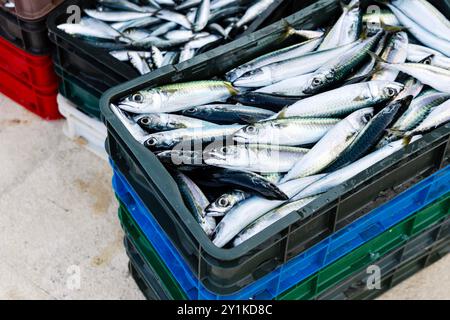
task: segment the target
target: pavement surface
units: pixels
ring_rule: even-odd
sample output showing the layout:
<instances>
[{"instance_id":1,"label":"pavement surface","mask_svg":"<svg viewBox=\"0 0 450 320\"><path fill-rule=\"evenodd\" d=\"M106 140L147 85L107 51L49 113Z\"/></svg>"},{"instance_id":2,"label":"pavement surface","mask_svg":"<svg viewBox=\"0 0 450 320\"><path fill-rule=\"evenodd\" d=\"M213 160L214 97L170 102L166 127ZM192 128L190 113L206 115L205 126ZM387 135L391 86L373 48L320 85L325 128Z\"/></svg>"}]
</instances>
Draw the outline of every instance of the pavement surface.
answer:
<instances>
[{"instance_id":1,"label":"pavement surface","mask_svg":"<svg viewBox=\"0 0 450 320\"><path fill-rule=\"evenodd\" d=\"M43 121L0 94L0 299L144 299L130 275L127 266L128 261L123 246L123 234L117 216L117 203L111 189L111 171L107 162L86 150L82 141L71 141L62 134L63 120L50 122ZM450 254L430 267L410 278L383 295L380 299L450 299Z\"/></svg>"}]
</instances>

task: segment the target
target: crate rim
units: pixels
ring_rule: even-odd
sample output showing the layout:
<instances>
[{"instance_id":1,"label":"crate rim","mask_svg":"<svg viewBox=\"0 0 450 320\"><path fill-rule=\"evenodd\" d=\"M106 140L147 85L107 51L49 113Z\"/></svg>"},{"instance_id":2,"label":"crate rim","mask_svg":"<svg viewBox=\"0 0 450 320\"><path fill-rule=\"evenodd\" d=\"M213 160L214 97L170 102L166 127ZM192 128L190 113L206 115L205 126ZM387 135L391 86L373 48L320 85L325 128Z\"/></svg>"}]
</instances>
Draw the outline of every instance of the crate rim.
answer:
<instances>
[{"instance_id":1,"label":"crate rim","mask_svg":"<svg viewBox=\"0 0 450 320\"><path fill-rule=\"evenodd\" d=\"M229 249L217 248L206 235L198 224L194 224L193 216L181 200L181 194L176 191L172 195L167 195L167 190L174 189L175 181L154 154L136 141L121 122L114 114L110 108L110 103L134 91L152 87L151 82L157 80L162 76L168 76L184 69L188 66L195 65L210 60L221 52L214 48L206 55L201 55L176 67L163 68L151 73L129 81L110 89L103 94L100 100L100 107L103 119L108 129L108 136L112 129L118 137L127 147L145 173L146 177L152 177L151 171L156 167L164 173L165 179L155 184L160 191L157 196L170 210L170 214L174 215L190 234L202 244L202 251L216 259L226 261L236 260L255 248L275 234L285 229L302 218L297 212L293 212L262 232L236 247ZM447 136L446 143L450 136L450 123L424 136L419 140L411 144L382 161L382 163L378 163L341 185L334 188L321 196L300 211L304 213L313 213L344 195L359 185L375 177L382 172L385 167L389 167L414 154L438 142ZM271 33L275 26L284 22L280 21L252 34L229 43L221 47L222 51L244 44L254 38L260 38ZM320 3L329 4L337 1L334 0L319 0L318 2L286 18L287 22L302 15L303 11ZM432 147L438 148L441 144Z\"/></svg>"}]
</instances>

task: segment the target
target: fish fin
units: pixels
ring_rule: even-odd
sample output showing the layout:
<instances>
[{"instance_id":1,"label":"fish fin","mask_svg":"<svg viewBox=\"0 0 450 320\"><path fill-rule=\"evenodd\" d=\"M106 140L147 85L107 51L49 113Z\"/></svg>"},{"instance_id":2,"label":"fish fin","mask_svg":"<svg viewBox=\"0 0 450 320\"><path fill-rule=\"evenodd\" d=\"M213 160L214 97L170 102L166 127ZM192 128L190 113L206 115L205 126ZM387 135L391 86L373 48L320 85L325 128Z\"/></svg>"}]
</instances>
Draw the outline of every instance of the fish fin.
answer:
<instances>
[{"instance_id":1,"label":"fish fin","mask_svg":"<svg viewBox=\"0 0 450 320\"><path fill-rule=\"evenodd\" d=\"M407 31L408 29L404 27L394 26L389 25L385 23L382 17L380 19L380 25L383 30L388 33L397 33L403 31Z\"/></svg>"},{"instance_id":2,"label":"fish fin","mask_svg":"<svg viewBox=\"0 0 450 320\"><path fill-rule=\"evenodd\" d=\"M410 134L406 135L403 138L403 145L405 146L409 145L412 139L412 135L408 135Z\"/></svg>"},{"instance_id":3,"label":"fish fin","mask_svg":"<svg viewBox=\"0 0 450 320\"><path fill-rule=\"evenodd\" d=\"M281 38L281 42L285 41L286 40L291 37L291 36L295 34L295 29L284 19L282 20L284 27L284 31Z\"/></svg>"},{"instance_id":4,"label":"fish fin","mask_svg":"<svg viewBox=\"0 0 450 320\"><path fill-rule=\"evenodd\" d=\"M233 84L229 82L225 82L225 85L228 89L232 96L236 96L236 95L240 94L240 91L232 85Z\"/></svg>"},{"instance_id":5,"label":"fish fin","mask_svg":"<svg viewBox=\"0 0 450 320\"><path fill-rule=\"evenodd\" d=\"M288 107L284 107L279 113L277 116L277 119L281 119L286 118L286 112Z\"/></svg>"}]
</instances>

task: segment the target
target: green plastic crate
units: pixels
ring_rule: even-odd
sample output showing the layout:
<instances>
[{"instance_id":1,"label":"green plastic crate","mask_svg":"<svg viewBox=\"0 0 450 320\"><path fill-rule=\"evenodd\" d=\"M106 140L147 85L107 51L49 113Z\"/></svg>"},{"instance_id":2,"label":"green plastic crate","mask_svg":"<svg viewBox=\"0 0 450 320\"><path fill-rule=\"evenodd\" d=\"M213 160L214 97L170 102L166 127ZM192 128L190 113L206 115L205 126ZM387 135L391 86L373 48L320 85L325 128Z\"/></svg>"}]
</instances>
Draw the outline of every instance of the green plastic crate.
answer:
<instances>
[{"instance_id":1,"label":"green plastic crate","mask_svg":"<svg viewBox=\"0 0 450 320\"><path fill-rule=\"evenodd\" d=\"M364 269L392 251L404 245L412 238L418 235L426 229L448 217L450 213L450 193L425 209L417 213L365 244L350 253L302 282L293 288L277 297L277 300L287 300L314 299L322 293L336 285L352 275ZM186 296L161 259L122 203L119 210L119 218L126 233L133 241L140 254L159 276L174 299L186 299Z\"/></svg>"},{"instance_id":2,"label":"green plastic crate","mask_svg":"<svg viewBox=\"0 0 450 320\"><path fill-rule=\"evenodd\" d=\"M99 101L102 93L97 92L96 89L92 88L87 84L83 83L79 80L70 74L61 67L55 64L55 72L61 79L59 91L64 97L72 102L76 105L78 109L87 114L98 119L101 119L101 114L99 108Z\"/></svg>"}]
</instances>

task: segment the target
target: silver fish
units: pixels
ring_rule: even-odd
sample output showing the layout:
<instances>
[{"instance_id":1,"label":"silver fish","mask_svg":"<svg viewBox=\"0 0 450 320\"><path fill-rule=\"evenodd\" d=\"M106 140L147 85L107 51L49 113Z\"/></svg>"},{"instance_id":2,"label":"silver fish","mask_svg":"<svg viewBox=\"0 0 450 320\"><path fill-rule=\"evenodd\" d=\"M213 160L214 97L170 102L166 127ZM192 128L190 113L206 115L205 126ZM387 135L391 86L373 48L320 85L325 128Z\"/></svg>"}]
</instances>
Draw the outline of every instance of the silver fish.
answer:
<instances>
[{"instance_id":1,"label":"silver fish","mask_svg":"<svg viewBox=\"0 0 450 320\"><path fill-rule=\"evenodd\" d=\"M283 205L265 214L252 223L237 235L233 242L233 246L235 247L248 240L261 232L265 229L274 224L291 213L299 210L307 205L316 199L317 199L317 196L315 197L306 198L291 202ZM304 215L303 219L307 217Z\"/></svg>"},{"instance_id":2,"label":"silver fish","mask_svg":"<svg viewBox=\"0 0 450 320\"><path fill-rule=\"evenodd\" d=\"M450 122L450 101L447 101L433 109L431 112L421 124L412 131L406 133L406 136L410 136L425 133L443 124Z\"/></svg>"},{"instance_id":3,"label":"silver fish","mask_svg":"<svg viewBox=\"0 0 450 320\"><path fill-rule=\"evenodd\" d=\"M234 141L240 143L269 144L291 146L307 145L318 141L341 120L337 119L329 118L300 118L295 117L284 119L277 119L262 121L249 125L238 131L233 136Z\"/></svg>"},{"instance_id":4,"label":"silver fish","mask_svg":"<svg viewBox=\"0 0 450 320\"><path fill-rule=\"evenodd\" d=\"M245 228L253 222L268 212L286 203L286 200L268 200L259 196L253 196L243 201L229 212L216 227L213 243L218 247L223 247ZM323 177L323 175L317 175L287 182L279 185L279 188L291 198L312 183Z\"/></svg>"},{"instance_id":5,"label":"silver fish","mask_svg":"<svg viewBox=\"0 0 450 320\"><path fill-rule=\"evenodd\" d=\"M180 115L168 114L162 113L158 114L154 113L156 114L141 115L135 119L142 128L152 131L164 131L180 129L191 128L200 128L212 126L216 126L218 125L205 121L191 118Z\"/></svg>"},{"instance_id":6,"label":"silver fish","mask_svg":"<svg viewBox=\"0 0 450 320\"><path fill-rule=\"evenodd\" d=\"M257 18L260 14L269 8L275 1L276 0L258 0L257 2L248 8L242 17L236 24L236 28L240 28Z\"/></svg>"},{"instance_id":7,"label":"silver fish","mask_svg":"<svg viewBox=\"0 0 450 320\"><path fill-rule=\"evenodd\" d=\"M163 20L174 22L178 24L187 29L191 29L192 25L190 21L183 15L179 13L164 9L159 11L154 15L157 17Z\"/></svg>"},{"instance_id":8,"label":"silver fish","mask_svg":"<svg viewBox=\"0 0 450 320\"><path fill-rule=\"evenodd\" d=\"M357 44L355 43L332 49L321 51L312 52L301 56L269 64L259 68L254 69L246 73L233 82L234 86L257 88L267 86L289 78L316 71L319 68L326 62L343 54Z\"/></svg>"},{"instance_id":9,"label":"silver fish","mask_svg":"<svg viewBox=\"0 0 450 320\"><path fill-rule=\"evenodd\" d=\"M126 128L128 130L135 140L142 144L148 139L148 133L143 130L135 121L131 119L119 108L112 104L109 106L115 115L121 122Z\"/></svg>"},{"instance_id":10,"label":"silver fish","mask_svg":"<svg viewBox=\"0 0 450 320\"><path fill-rule=\"evenodd\" d=\"M195 21L193 25L193 28L194 32L199 32L201 31L207 26L210 14L211 9L211 5L210 0L202 0L202 1L197 11Z\"/></svg>"},{"instance_id":11,"label":"silver fish","mask_svg":"<svg viewBox=\"0 0 450 320\"><path fill-rule=\"evenodd\" d=\"M205 211L207 216L218 217L222 217L226 215L229 211L239 203L249 198L252 194L239 190L234 190L224 194L217 199L208 206Z\"/></svg>"},{"instance_id":12,"label":"silver fish","mask_svg":"<svg viewBox=\"0 0 450 320\"><path fill-rule=\"evenodd\" d=\"M290 106L279 113L278 118L301 117L336 117L348 114L356 110L387 101L397 96L404 87L402 84L388 81L372 81L368 82L349 85L304 99Z\"/></svg>"},{"instance_id":13,"label":"silver fish","mask_svg":"<svg viewBox=\"0 0 450 320\"><path fill-rule=\"evenodd\" d=\"M152 12L143 12L121 11L98 11L94 9L84 9L84 12L89 16L98 20L109 22L121 22L139 19L142 18L151 17L155 14Z\"/></svg>"},{"instance_id":14,"label":"silver fish","mask_svg":"<svg viewBox=\"0 0 450 320\"><path fill-rule=\"evenodd\" d=\"M310 150L301 148L267 145L257 144L255 145L230 145L223 147L212 149L206 156L205 163L209 165L238 170L243 170L262 173L270 173L287 172Z\"/></svg>"},{"instance_id":15,"label":"silver fish","mask_svg":"<svg viewBox=\"0 0 450 320\"><path fill-rule=\"evenodd\" d=\"M389 41L380 58L389 63L403 63L406 61L409 43L408 36L406 32L398 32L393 35ZM378 71L372 76L371 80L380 80L395 81L400 71L389 69L383 69Z\"/></svg>"},{"instance_id":16,"label":"silver fish","mask_svg":"<svg viewBox=\"0 0 450 320\"><path fill-rule=\"evenodd\" d=\"M180 129L150 134L144 144L147 147L153 149L169 149L174 147L178 144L186 142L190 143L192 141L207 142L211 142L217 139L223 139L223 138L231 135L243 126L238 125L224 125L220 126L213 126L198 128L194 128Z\"/></svg>"},{"instance_id":17,"label":"silver fish","mask_svg":"<svg viewBox=\"0 0 450 320\"><path fill-rule=\"evenodd\" d=\"M336 160L351 144L371 119L374 111L372 107L356 111L340 122L323 137L282 179L281 183L319 173Z\"/></svg>"},{"instance_id":18,"label":"silver fish","mask_svg":"<svg viewBox=\"0 0 450 320\"><path fill-rule=\"evenodd\" d=\"M351 179L372 166L404 148L402 141L394 141L383 147L354 162L353 163L325 176L321 179L313 183L304 189L293 198L293 201L317 195L328 191L335 187L336 187ZM414 141L418 140L420 137L416 137Z\"/></svg>"},{"instance_id":19,"label":"silver fish","mask_svg":"<svg viewBox=\"0 0 450 320\"><path fill-rule=\"evenodd\" d=\"M205 210L209 203L206 197L197 185L188 177L182 173L178 172L175 176L176 180L179 185L180 190L187 207L192 213L196 218L200 225L207 235L207 236L211 236L216 226L216 220L212 217L207 217L205 214Z\"/></svg>"},{"instance_id":20,"label":"silver fish","mask_svg":"<svg viewBox=\"0 0 450 320\"><path fill-rule=\"evenodd\" d=\"M238 93L230 83L221 81L196 81L194 82L182 83L163 86L155 88L140 91L124 99L119 103L119 107L126 111L136 113L167 113L179 111L193 107L198 105L202 105L217 101L222 101Z\"/></svg>"},{"instance_id":21,"label":"silver fish","mask_svg":"<svg viewBox=\"0 0 450 320\"><path fill-rule=\"evenodd\" d=\"M144 58L138 53L134 51L130 51L129 53L128 51L128 56L129 60L131 63L139 72L142 75L149 73L151 70L150 66L148 64Z\"/></svg>"}]
</instances>

